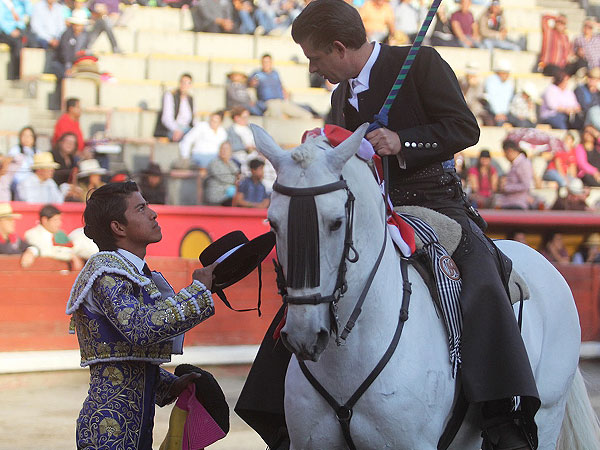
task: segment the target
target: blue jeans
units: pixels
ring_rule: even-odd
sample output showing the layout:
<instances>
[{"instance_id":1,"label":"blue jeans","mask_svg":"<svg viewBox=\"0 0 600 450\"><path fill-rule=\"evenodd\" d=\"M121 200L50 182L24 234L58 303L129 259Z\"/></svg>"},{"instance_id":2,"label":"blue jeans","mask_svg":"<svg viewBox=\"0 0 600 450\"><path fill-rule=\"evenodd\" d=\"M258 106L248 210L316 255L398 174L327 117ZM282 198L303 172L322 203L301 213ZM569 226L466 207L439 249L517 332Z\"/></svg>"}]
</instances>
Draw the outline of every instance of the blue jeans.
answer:
<instances>
[{"instance_id":1,"label":"blue jeans","mask_svg":"<svg viewBox=\"0 0 600 450\"><path fill-rule=\"evenodd\" d=\"M559 187L565 187L567 184L567 180L555 169L547 169L543 175L542 179L546 181L553 181L557 182Z\"/></svg>"}]
</instances>

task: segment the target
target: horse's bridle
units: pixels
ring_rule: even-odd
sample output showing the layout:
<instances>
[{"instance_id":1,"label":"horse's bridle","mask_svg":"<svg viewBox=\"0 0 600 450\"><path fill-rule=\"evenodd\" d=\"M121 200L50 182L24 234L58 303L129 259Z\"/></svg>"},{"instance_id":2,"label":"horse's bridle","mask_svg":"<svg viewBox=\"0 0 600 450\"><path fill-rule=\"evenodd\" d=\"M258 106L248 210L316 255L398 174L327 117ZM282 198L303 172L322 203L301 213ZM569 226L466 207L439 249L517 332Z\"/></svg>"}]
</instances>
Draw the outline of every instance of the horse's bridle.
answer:
<instances>
[{"instance_id":1,"label":"horse's bridle","mask_svg":"<svg viewBox=\"0 0 600 450\"><path fill-rule=\"evenodd\" d=\"M347 200L345 204L346 224L345 229L344 246L338 270L335 286L331 295L323 296L319 293L306 296L292 296L287 294L287 284L282 266L279 262L274 261L277 275L277 286L285 304L301 305L306 304L315 305L329 302L331 331L335 333L337 345L341 345L353 328L360 313L362 305L382 258L385 249L387 238L387 227L386 227L382 246L378 258L371 271L364 287L352 313L341 334L339 332L339 321L337 311L337 303L347 290L347 282L346 278L347 266L346 262L354 263L358 261L359 255L353 243L354 207L355 198L348 186L346 180L341 177L338 181L323 185L304 188L299 188L281 185L276 181L273 186L274 191L290 197L299 196L316 196L344 189L347 193ZM352 251L353 257L349 256Z\"/></svg>"}]
</instances>

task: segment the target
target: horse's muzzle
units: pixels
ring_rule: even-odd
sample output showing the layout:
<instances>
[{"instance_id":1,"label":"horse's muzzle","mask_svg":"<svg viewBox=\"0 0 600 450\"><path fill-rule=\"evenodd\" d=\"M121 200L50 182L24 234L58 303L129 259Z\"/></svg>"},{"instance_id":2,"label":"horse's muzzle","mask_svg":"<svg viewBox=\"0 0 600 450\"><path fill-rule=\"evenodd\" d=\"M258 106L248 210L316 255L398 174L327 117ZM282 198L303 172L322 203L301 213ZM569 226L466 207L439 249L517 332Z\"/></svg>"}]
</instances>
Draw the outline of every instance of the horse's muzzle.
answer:
<instances>
[{"instance_id":1,"label":"horse's muzzle","mask_svg":"<svg viewBox=\"0 0 600 450\"><path fill-rule=\"evenodd\" d=\"M290 337L284 328L281 332L281 338L283 343L288 350L296 355L297 358L303 360L310 360L316 362L328 344L330 334L328 329L322 328L315 336L314 340L309 344L297 342L297 341Z\"/></svg>"}]
</instances>

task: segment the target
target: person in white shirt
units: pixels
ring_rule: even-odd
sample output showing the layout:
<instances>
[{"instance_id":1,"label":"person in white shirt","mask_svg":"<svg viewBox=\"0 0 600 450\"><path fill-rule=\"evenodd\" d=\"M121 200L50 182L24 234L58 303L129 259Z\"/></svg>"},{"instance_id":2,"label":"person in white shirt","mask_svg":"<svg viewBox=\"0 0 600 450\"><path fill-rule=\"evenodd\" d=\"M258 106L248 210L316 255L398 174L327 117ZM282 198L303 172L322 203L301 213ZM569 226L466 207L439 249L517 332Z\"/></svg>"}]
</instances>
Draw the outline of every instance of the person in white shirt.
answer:
<instances>
[{"instance_id":1,"label":"person in white shirt","mask_svg":"<svg viewBox=\"0 0 600 450\"><path fill-rule=\"evenodd\" d=\"M156 126L154 134L155 137L167 137L174 142L179 142L188 131L196 124L194 107L193 98L190 92L192 85L192 75L185 73L180 77L178 90L172 91L166 91L163 97L162 108Z\"/></svg>"},{"instance_id":2,"label":"person in white shirt","mask_svg":"<svg viewBox=\"0 0 600 450\"><path fill-rule=\"evenodd\" d=\"M66 24L64 12L64 6L54 0L42 0L35 4L32 11L30 25L39 46L46 49L50 48L57 49L61 35L66 29Z\"/></svg>"},{"instance_id":3,"label":"person in white shirt","mask_svg":"<svg viewBox=\"0 0 600 450\"><path fill-rule=\"evenodd\" d=\"M63 196L53 178L55 169L59 167L59 164L55 162L50 152L41 152L34 155L32 167L33 172L22 179L16 186L17 200L24 201L30 203L63 203Z\"/></svg>"},{"instance_id":4,"label":"person in white shirt","mask_svg":"<svg viewBox=\"0 0 600 450\"><path fill-rule=\"evenodd\" d=\"M180 143L180 154L183 159L189 159L203 170L217 155L220 147L223 142L227 140L227 131L222 127L223 113L219 111L211 114L207 122L201 122L192 128L184 137Z\"/></svg>"}]
</instances>

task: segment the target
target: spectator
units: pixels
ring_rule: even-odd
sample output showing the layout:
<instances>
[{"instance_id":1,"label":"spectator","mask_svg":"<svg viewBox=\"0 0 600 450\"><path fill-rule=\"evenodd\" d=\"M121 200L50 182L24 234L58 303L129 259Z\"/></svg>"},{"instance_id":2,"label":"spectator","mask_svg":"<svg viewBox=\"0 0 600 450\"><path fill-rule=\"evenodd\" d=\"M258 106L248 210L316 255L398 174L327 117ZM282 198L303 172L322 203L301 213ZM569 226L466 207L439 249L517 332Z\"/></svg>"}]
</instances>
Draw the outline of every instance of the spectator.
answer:
<instances>
[{"instance_id":1,"label":"spectator","mask_svg":"<svg viewBox=\"0 0 600 450\"><path fill-rule=\"evenodd\" d=\"M573 264L600 264L600 233L591 233L578 248L572 259Z\"/></svg>"},{"instance_id":2,"label":"spectator","mask_svg":"<svg viewBox=\"0 0 600 450\"><path fill-rule=\"evenodd\" d=\"M232 153L230 142L226 141L221 144L218 155L208 166L204 190L204 200L206 204L212 205L231 206L233 197L236 191L235 184L239 175L239 166L231 159Z\"/></svg>"},{"instance_id":3,"label":"spectator","mask_svg":"<svg viewBox=\"0 0 600 450\"><path fill-rule=\"evenodd\" d=\"M578 173L578 177L582 179L585 186L600 186L600 146L599 141L600 137L600 133L593 125L586 125L582 131L580 143L575 148L575 155Z\"/></svg>"},{"instance_id":4,"label":"spectator","mask_svg":"<svg viewBox=\"0 0 600 450\"><path fill-rule=\"evenodd\" d=\"M277 26L273 17L256 5L250 0L233 0L233 6L235 11L236 21L236 31L242 34L260 34L267 35Z\"/></svg>"},{"instance_id":5,"label":"spectator","mask_svg":"<svg viewBox=\"0 0 600 450\"><path fill-rule=\"evenodd\" d=\"M435 22L431 36L430 43L433 46L446 46L459 47L460 43L453 33L451 21L448 18L446 5L441 3L436 13Z\"/></svg>"},{"instance_id":6,"label":"spectator","mask_svg":"<svg viewBox=\"0 0 600 450\"><path fill-rule=\"evenodd\" d=\"M75 134L77 138L77 151L82 152L84 148L84 141L79 122L81 111L80 100L77 98L67 98L65 105L66 109L65 113L60 116L55 125L52 140L52 145L56 145L56 144L60 137L69 132Z\"/></svg>"},{"instance_id":7,"label":"spectator","mask_svg":"<svg viewBox=\"0 0 600 450\"><path fill-rule=\"evenodd\" d=\"M586 83L576 87L574 92L577 100L582 109L582 113L585 124L592 124L596 129L600 129L600 92L598 87L600 79L600 67L595 67L587 70Z\"/></svg>"},{"instance_id":8,"label":"spectator","mask_svg":"<svg viewBox=\"0 0 600 450\"><path fill-rule=\"evenodd\" d=\"M530 189L533 182L533 171L531 163L525 154L514 141L509 140L505 140L502 145L505 156L512 165L508 173L500 179L500 193L497 197L498 199L497 204L500 208L507 209L521 209L525 210L529 209L532 203L532 199L530 193Z\"/></svg>"},{"instance_id":9,"label":"spectator","mask_svg":"<svg viewBox=\"0 0 600 450\"><path fill-rule=\"evenodd\" d=\"M16 80L20 78L20 56L23 45L23 38L24 34L22 29L20 29L20 22L21 18L17 10L17 2L13 0L4 0L0 2L0 43L6 43L10 49L10 62L8 76L8 80Z\"/></svg>"},{"instance_id":10,"label":"spectator","mask_svg":"<svg viewBox=\"0 0 600 450\"><path fill-rule=\"evenodd\" d=\"M143 197L151 204L166 204L167 188L164 176L159 165L156 163L150 162L148 166L142 171L141 182L139 185Z\"/></svg>"},{"instance_id":11,"label":"spectator","mask_svg":"<svg viewBox=\"0 0 600 450\"><path fill-rule=\"evenodd\" d=\"M38 152L36 145L37 136L33 128L28 126L21 129L19 133L19 143L11 148L8 152L7 155L12 158L9 170L11 171L12 181L11 185L13 190L20 181L31 172L31 167L33 163L33 155Z\"/></svg>"},{"instance_id":12,"label":"spectator","mask_svg":"<svg viewBox=\"0 0 600 450\"><path fill-rule=\"evenodd\" d=\"M113 27L120 17L119 0L92 0L89 6L93 23L92 29L89 34L89 41L88 45L90 48L102 32L105 32L110 42L113 53L123 53L119 47L115 35L114 37Z\"/></svg>"},{"instance_id":13,"label":"spectator","mask_svg":"<svg viewBox=\"0 0 600 450\"><path fill-rule=\"evenodd\" d=\"M195 113L193 97L190 93L192 86L192 77L189 73L185 73L180 76L178 89L174 91L166 91L163 97L161 110L158 115L154 133L154 137L167 137L173 142L179 142L183 137L195 124Z\"/></svg>"},{"instance_id":14,"label":"spectator","mask_svg":"<svg viewBox=\"0 0 600 450\"><path fill-rule=\"evenodd\" d=\"M105 184L102 180L102 175L106 174L107 170L101 167L99 163L96 159L87 159L79 161L78 165L77 180L77 185L75 190L76 195L71 196L72 201L85 202L93 190L98 188ZM65 200L70 200L66 197L65 195Z\"/></svg>"},{"instance_id":15,"label":"spectator","mask_svg":"<svg viewBox=\"0 0 600 450\"><path fill-rule=\"evenodd\" d=\"M507 235L506 239L513 240L524 244L527 245L526 233L522 230L514 229L516 230L511 230Z\"/></svg>"},{"instance_id":16,"label":"spectator","mask_svg":"<svg viewBox=\"0 0 600 450\"><path fill-rule=\"evenodd\" d=\"M52 153L48 152L41 152L34 155L32 167L33 173L31 173L17 184L17 200L33 203L63 203L63 197L53 177L55 169L60 166L53 159Z\"/></svg>"},{"instance_id":17,"label":"spectator","mask_svg":"<svg viewBox=\"0 0 600 450\"><path fill-rule=\"evenodd\" d=\"M11 186L14 173L10 170L10 166L12 162L12 158L0 154L0 202L8 202L12 200Z\"/></svg>"},{"instance_id":18,"label":"spectator","mask_svg":"<svg viewBox=\"0 0 600 450\"><path fill-rule=\"evenodd\" d=\"M536 98L537 94L535 85L531 82L526 82L520 91L513 96L510 104L508 116L508 122L515 127L529 128L537 126L537 105L534 99Z\"/></svg>"},{"instance_id":19,"label":"spectator","mask_svg":"<svg viewBox=\"0 0 600 450\"><path fill-rule=\"evenodd\" d=\"M30 248L29 244L20 238L16 233L16 219L21 218L21 214L14 214L12 209L9 203L0 203L0 254L5 255L12 255L17 254L21 255L20 263L22 267L28 267L34 262L36 255L35 249Z\"/></svg>"},{"instance_id":20,"label":"spectator","mask_svg":"<svg viewBox=\"0 0 600 450\"><path fill-rule=\"evenodd\" d=\"M406 35L411 43L413 42L417 35L421 25L427 14L427 8L425 5L425 0L419 0L418 6L413 3L412 0L397 0L396 5L394 8L395 26L396 32L400 31Z\"/></svg>"},{"instance_id":21,"label":"spectator","mask_svg":"<svg viewBox=\"0 0 600 450\"><path fill-rule=\"evenodd\" d=\"M80 258L84 260L88 260L93 254L99 252L98 246L89 238L85 236L83 227L80 227L73 230L67 237L72 242L73 246L73 252Z\"/></svg>"},{"instance_id":22,"label":"spectator","mask_svg":"<svg viewBox=\"0 0 600 450\"><path fill-rule=\"evenodd\" d=\"M482 47L478 24L475 21L471 9L471 0L460 0L460 9L456 11L452 14L450 19L452 30L458 42L459 46L470 48L478 48Z\"/></svg>"},{"instance_id":23,"label":"spectator","mask_svg":"<svg viewBox=\"0 0 600 450\"><path fill-rule=\"evenodd\" d=\"M386 42L388 37L395 34L394 12L388 0L366 0L363 5L359 8L359 12L364 24L368 40L382 42Z\"/></svg>"},{"instance_id":24,"label":"spectator","mask_svg":"<svg viewBox=\"0 0 600 450\"><path fill-rule=\"evenodd\" d=\"M485 81L484 87L485 97L487 101L489 113L492 115L495 125L498 126L502 125L508 121L508 116L511 102L515 92L514 81L509 78L512 67L510 61L506 59L499 59L494 65L494 74L490 75Z\"/></svg>"},{"instance_id":25,"label":"spectator","mask_svg":"<svg viewBox=\"0 0 600 450\"><path fill-rule=\"evenodd\" d=\"M260 116L263 114L263 110L257 106L255 101L252 98L248 90L247 79L248 79L247 75L240 70L235 68L227 75L226 86L226 108L230 110L236 107L242 107L247 109L253 115Z\"/></svg>"},{"instance_id":26,"label":"spectator","mask_svg":"<svg viewBox=\"0 0 600 450\"><path fill-rule=\"evenodd\" d=\"M65 77L69 77L73 74L72 67L80 53L87 49L89 45L89 35L85 28L89 21L84 11L80 10L75 10L70 17L66 19L68 26L61 36L59 42L58 46L55 50L55 57L53 58L51 72L57 76L57 83Z\"/></svg>"},{"instance_id":27,"label":"spectator","mask_svg":"<svg viewBox=\"0 0 600 450\"><path fill-rule=\"evenodd\" d=\"M249 164L251 176L244 179L239 183L237 191L233 199L233 206L257 208L267 208L270 201L262 181L264 174L264 161L257 159L253 159Z\"/></svg>"},{"instance_id":28,"label":"spectator","mask_svg":"<svg viewBox=\"0 0 600 450\"><path fill-rule=\"evenodd\" d=\"M567 32L567 20L566 16L561 14L557 16L547 14L542 16L542 45L537 70L548 76L554 76L555 72L559 69L565 70L569 59L572 54L572 47Z\"/></svg>"},{"instance_id":29,"label":"spectator","mask_svg":"<svg viewBox=\"0 0 600 450\"><path fill-rule=\"evenodd\" d=\"M577 67L585 67L591 69L600 67L600 35L596 32L598 25L595 17L589 17L584 20L582 27L582 34L575 38L573 44L573 49L577 59Z\"/></svg>"},{"instance_id":30,"label":"spectator","mask_svg":"<svg viewBox=\"0 0 600 450\"><path fill-rule=\"evenodd\" d=\"M227 138L227 134L222 125L223 113L219 111L211 114L207 122L200 122L191 129L180 142L180 152L183 159L191 159L193 163L203 169L216 157L221 145Z\"/></svg>"},{"instance_id":31,"label":"spectator","mask_svg":"<svg viewBox=\"0 0 600 450\"><path fill-rule=\"evenodd\" d=\"M271 56L266 54L261 57L261 69L252 73L249 78L249 86L256 89L257 105L264 115L271 117L278 117L287 116L291 118L311 118L314 116L310 112L289 100L288 95L281 82L278 72L274 70Z\"/></svg>"},{"instance_id":32,"label":"spectator","mask_svg":"<svg viewBox=\"0 0 600 450\"><path fill-rule=\"evenodd\" d=\"M77 136L71 132L67 132L60 137L52 151L53 159L58 165L53 177L57 184L60 186L65 183L70 183L74 182L74 171L80 158L76 155L77 147L78 147Z\"/></svg>"},{"instance_id":33,"label":"spectator","mask_svg":"<svg viewBox=\"0 0 600 450\"><path fill-rule=\"evenodd\" d=\"M562 233L552 231L545 234L543 238L541 252L550 262L557 263L568 263L570 260L569 254L564 244Z\"/></svg>"},{"instance_id":34,"label":"spectator","mask_svg":"<svg viewBox=\"0 0 600 450\"><path fill-rule=\"evenodd\" d=\"M569 181L568 186L559 189L557 198L551 208L553 210L591 211L592 209L587 204L587 199L589 196L589 188L584 187L583 182L578 178L574 178Z\"/></svg>"},{"instance_id":35,"label":"spectator","mask_svg":"<svg viewBox=\"0 0 600 450\"><path fill-rule=\"evenodd\" d=\"M478 27L481 35L483 47L490 49L497 48L516 51L522 50L520 45L512 41L507 38L507 26L505 17L499 0L492 0L490 6L483 12L478 21Z\"/></svg>"},{"instance_id":36,"label":"spectator","mask_svg":"<svg viewBox=\"0 0 600 450\"><path fill-rule=\"evenodd\" d=\"M571 179L577 178L577 170L575 156L574 152L569 149L558 149L558 150L543 152L542 156L548 155L548 165L544 172L542 180L556 182L559 188L566 187Z\"/></svg>"},{"instance_id":37,"label":"spectator","mask_svg":"<svg viewBox=\"0 0 600 450\"><path fill-rule=\"evenodd\" d=\"M470 195L470 199L474 206L479 209L484 208L489 208L493 206L494 196L498 189L498 174L491 162L491 156L489 150L482 150L479 156L477 165L468 169L468 185L471 191Z\"/></svg>"},{"instance_id":38,"label":"spectator","mask_svg":"<svg viewBox=\"0 0 600 450\"><path fill-rule=\"evenodd\" d=\"M241 106L236 106L231 111L232 125L227 130L227 138L231 146L233 154L240 152L249 153L256 150L256 148L252 131L248 125L250 114L248 110Z\"/></svg>"},{"instance_id":39,"label":"spectator","mask_svg":"<svg viewBox=\"0 0 600 450\"><path fill-rule=\"evenodd\" d=\"M73 250L73 245L66 234L61 230L62 222L62 218L60 210L50 203L41 208L39 215L40 219L39 224L25 232L25 240L38 251L36 256L46 257L70 263L71 270L78 271L83 267L83 260L75 254Z\"/></svg>"},{"instance_id":40,"label":"spectator","mask_svg":"<svg viewBox=\"0 0 600 450\"><path fill-rule=\"evenodd\" d=\"M32 12L30 24L35 42L30 43L30 46L40 47L46 49L57 49L59 44L59 40L66 28L65 19L64 6L55 0L41 0L34 5Z\"/></svg>"},{"instance_id":41,"label":"spectator","mask_svg":"<svg viewBox=\"0 0 600 450\"><path fill-rule=\"evenodd\" d=\"M558 70L553 77L553 83L548 86L542 97L542 103L540 111L540 122L550 124L552 128L559 129L580 129L583 124L583 120L579 114L581 112L581 108L573 91L568 87L570 77L564 70Z\"/></svg>"},{"instance_id":42,"label":"spectator","mask_svg":"<svg viewBox=\"0 0 600 450\"><path fill-rule=\"evenodd\" d=\"M468 62L465 71L465 76L459 80L460 87L468 107L481 125L491 126L495 123L492 116L487 109L487 101L485 100L484 89L483 85L479 77L479 65L475 62Z\"/></svg>"},{"instance_id":43,"label":"spectator","mask_svg":"<svg viewBox=\"0 0 600 450\"><path fill-rule=\"evenodd\" d=\"M193 31L197 32L230 33L234 31L234 12L232 2L227 0L199 0L197 4L190 9L193 22Z\"/></svg>"}]
</instances>

